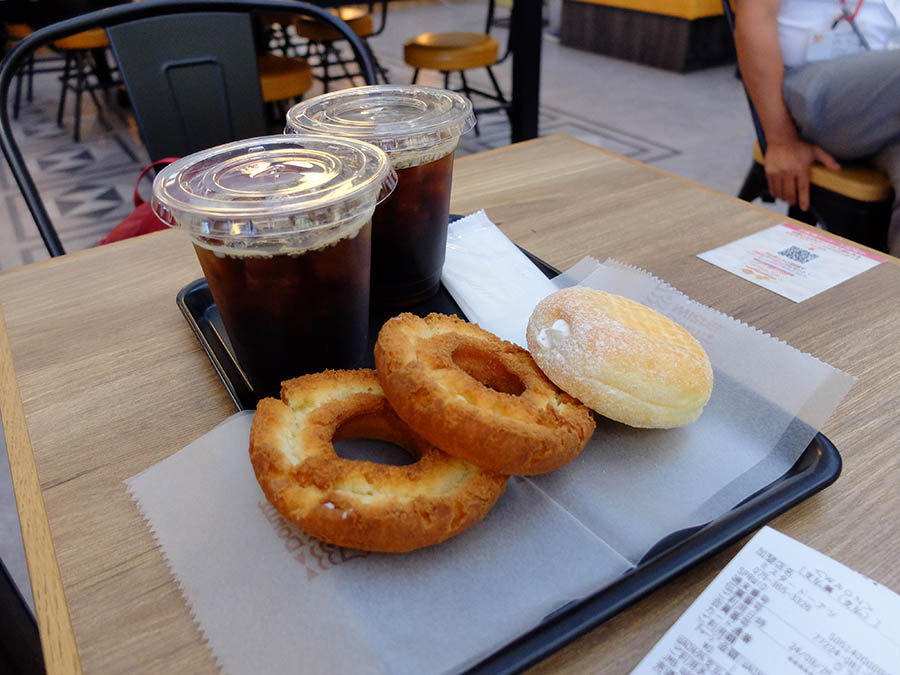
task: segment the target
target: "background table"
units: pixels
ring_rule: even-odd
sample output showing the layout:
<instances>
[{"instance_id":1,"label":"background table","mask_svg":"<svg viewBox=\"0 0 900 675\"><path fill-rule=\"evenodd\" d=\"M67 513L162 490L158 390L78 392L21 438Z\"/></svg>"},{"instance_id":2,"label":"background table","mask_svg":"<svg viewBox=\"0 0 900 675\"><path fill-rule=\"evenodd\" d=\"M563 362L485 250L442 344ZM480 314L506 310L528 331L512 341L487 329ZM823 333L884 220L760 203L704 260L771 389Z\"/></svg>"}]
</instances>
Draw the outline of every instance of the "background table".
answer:
<instances>
[{"instance_id":1,"label":"background table","mask_svg":"<svg viewBox=\"0 0 900 675\"><path fill-rule=\"evenodd\" d=\"M215 672L215 663L122 481L184 447L235 410L174 302L177 291L202 273L184 235L168 231L0 273L0 295L6 330L0 330L0 403L47 667L51 673L90 672ZM556 267L565 268L587 254L614 258L645 268L701 302L736 317L860 378L823 431L837 445L844 459L844 473L837 483L774 521L775 527L894 589L900 588L900 519L898 431L894 420L900 404L900 306L896 301L900 270L894 259L798 305L697 259L695 255L781 221L778 215L565 137L550 137L459 159L455 172L452 211L463 214L482 208L512 239ZM737 551L732 548L706 561L536 667L536 672L628 672Z\"/></svg>"}]
</instances>

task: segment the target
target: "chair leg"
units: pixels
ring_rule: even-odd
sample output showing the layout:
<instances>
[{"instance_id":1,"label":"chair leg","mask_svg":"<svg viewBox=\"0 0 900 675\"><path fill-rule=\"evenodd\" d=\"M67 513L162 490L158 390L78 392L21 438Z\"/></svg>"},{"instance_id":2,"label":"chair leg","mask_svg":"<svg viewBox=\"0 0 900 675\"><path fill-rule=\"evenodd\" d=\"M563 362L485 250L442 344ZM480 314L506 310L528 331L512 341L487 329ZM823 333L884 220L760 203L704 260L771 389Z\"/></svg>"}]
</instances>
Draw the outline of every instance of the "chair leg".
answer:
<instances>
[{"instance_id":1,"label":"chair leg","mask_svg":"<svg viewBox=\"0 0 900 675\"><path fill-rule=\"evenodd\" d=\"M450 72L449 71L445 71L443 72L444 80L444 87L445 89L449 89Z\"/></svg>"},{"instance_id":2,"label":"chair leg","mask_svg":"<svg viewBox=\"0 0 900 675\"><path fill-rule=\"evenodd\" d=\"M461 80L462 86L463 91L468 99L472 101L472 92L469 86L465 75L465 71L461 70L459 72ZM480 126L476 123L474 130L476 137L480 137Z\"/></svg>"},{"instance_id":3,"label":"chair leg","mask_svg":"<svg viewBox=\"0 0 900 675\"><path fill-rule=\"evenodd\" d=\"M886 253L888 249L887 233L891 217L891 201L877 202L863 202L849 198L813 185L810 191L811 207L810 211L817 217L817 222L830 232Z\"/></svg>"},{"instance_id":4,"label":"chair leg","mask_svg":"<svg viewBox=\"0 0 900 675\"><path fill-rule=\"evenodd\" d=\"M76 74L75 103L75 109L74 132L73 137L76 142L80 141L80 128L82 101L82 97L85 83L84 62L84 53L79 50L76 55L76 66L77 70Z\"/></svg>"},{"instance_id":5,"label":"chair leg","mask_svg":"<svg viewBox=\"0 0 900 675\"><path fill-rule=\"evenodd\" d=\"M390 84L388 77L387 71L378 60L367 39L364 36L361 40L371 59L374 65L375 70L376 84L379 74L384 84Z\"/></svg>"},{"instance_id":6,"label":"chair leg","mask_svg":"<svg viewBox=\"0 0 900 675\"><path fill-rule=\"evenodd\" d=\"M333 52L339 65L344 75L344 78L348 80L351 86L355 86L354 76L350 72L347 66L346 60L343 57L339 49L333 48Z\"/></svg>"},{"instance_id":7,"label":"chair leg","mask_svg":"<svg viewBox=\"0 0 900 675\"><path fill-rule=\"evenodd\" d=\"M755 162L753 162L746 176L743 184L738 194L738 198L750 202L762 197L764 201L774 201L768 193L768 186L763 167Z\"/></svg>"},{"instance_id":8,"label":"chair leg","mask_svg":"<svg viewBox=\"0 0 900 675\"><path fill-rule=\"evenodd\" d=\"M97 114L98 120L106 130L111 130L112 127L103 114L101 105L95 94L93 89L88 82L87 87L88 93L97 108Z\"/></svg>"},{"instance_id":9,"label":"chair leg","mask_svg":"<svg viewBox=\"0 0 900 675\"><path fill-rule=\"evenodd\" d=\"M102 48L91 50L87 58L87 63L89 74L93 74L98 86L102 87L102 93L106 104L109 105L110 101L109 96L109 90L112 85L112 76L106 56L106 50Z\"/></svg>"},{"instance_id":10,"label":"chair leg","mask_svg":"<svg viewBox=\"0 0 900 675\"><path fill-rule=\"evenodd\" d=\"M65 57L65 61L63 73L61 77L62 84L57 117L57 126L62 128L63 124L62 123L67 92L69 84L69 76L73 54L67 53Z\"/></svg>"},{"instance_id":11,"label":"chair leg","mask_svg":"<svg viewBox=\"0 0 900 675\"><path fill-rule=\"evenodd\" d=\"M45 673L45 666L41 650L40 637L34 617L8 572L2 560L0 560L0 669L11 675L19 673Z\"/></svg>"},{"instance_id":12,"label":"chair leg","mask_svg":"<svg viewBox=\"0 0 900 675\"><path fill-rule=\"evenodd\" d=\"M33 53L29 56L28 63L28 81L27 100L29 103L33 102L33 83L35 71L35 56Z\"/></svg>"},{"instance_id":13,"label":"chair leg","mask_svg":"<svg viewBox=\"0 0 900 675\"><path fill-rule=\"evenodd\" d=\"M465 75L465 71L459 71L461 82L462 89L465 94L467 98L472 99L472 93L470 88L469 88L467 80Z\"/></svg>"},{"instance_id":14,"label":"chair leg","mask_svg":"<svg viewBox=\"0 0 900 675\"><path fill-rule=\"evenodd\" d=\"M411 84L416 84L419 72L418 68L414 70L413 76L411 82Z\"/></svg>"},{"instance_id":15,"label":"chair leg","mask_svg":"<svg viewBox=\"0 0 900 675\"><path fill-rule=\"evenodd\" d=\"M509 101L505 97L493 72L491 66L486 66L487 71L490 79L495 90L497 98L502 105L509 105Z\"/></svg>"},{"instance_id":16,"label":"chair leg","mask_svg":"<svg viewBox=\"0 0 900 675\"><path fill-rule=\"evenodd\" d=\"M103 115L103 109L90 82L90 75L92 74L98 86L102 87L105 102L109 105L109 88L108 83L111 75L108 71L105 77L108 82L104 82L95 66L96 62L93 56L88 53L86 63L87 67L85 74L84 85L96 108L98 119L106 130L113 128Z\"/></svg>"},{"instance_id":17,"label":"chair leg","mask_svg":"<svg viewBox=\"0 0 900 675\"><path fill-rule=\"evenodd\" d=\"M20 107L22 82L25 75L23 67L16 75L16 84L13 102L13 119L18 119Z\"/></svg>"},{"instance_id":18,"label":"chair leg","mask_svg":"<svg viewBox=\"0 0 900 675\"><path fill-rule=\"evenodd\" d=\"M323 93L328 93L330 89L330 82L334 79L330 75L331 54L329 45L323 43L321 54L321 63L323 70L323 75L322 79L323 85Z\"/></svg>"},{"instance_id":19,"label":"chair leg","mask_svg":"<svg viewBox=\"0 0 900 675\"><path fill-rule=\"evenodd\" d=\"M811 225L815 225L820 222L820 221L812 209L804 211L799 206L793 205L789 207L787 215L791 218L805 223Z\"/></svg>"}]
</instances>

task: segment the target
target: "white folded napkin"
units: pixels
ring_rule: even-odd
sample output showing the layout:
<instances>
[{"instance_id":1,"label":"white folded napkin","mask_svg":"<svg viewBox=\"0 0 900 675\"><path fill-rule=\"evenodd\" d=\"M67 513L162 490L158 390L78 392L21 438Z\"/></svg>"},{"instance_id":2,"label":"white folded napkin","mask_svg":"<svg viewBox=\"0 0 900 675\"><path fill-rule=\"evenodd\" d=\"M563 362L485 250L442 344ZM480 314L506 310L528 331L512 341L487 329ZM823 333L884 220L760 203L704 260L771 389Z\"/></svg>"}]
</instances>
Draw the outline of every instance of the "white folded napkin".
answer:
<instances>
[{"instance_id":1,"label":"white folded napkin","mask_svg":"<svg viewBox=\"0 0 900 675\"><path fill-rule=\"evenodd\" d=\"M469 320L504 339L526 348L525 335L528 319L534 307L542 298L558 289L487 217L483 210L449 224L446 258L442 274L442 282Z\"/></svg>"}]
</instances>

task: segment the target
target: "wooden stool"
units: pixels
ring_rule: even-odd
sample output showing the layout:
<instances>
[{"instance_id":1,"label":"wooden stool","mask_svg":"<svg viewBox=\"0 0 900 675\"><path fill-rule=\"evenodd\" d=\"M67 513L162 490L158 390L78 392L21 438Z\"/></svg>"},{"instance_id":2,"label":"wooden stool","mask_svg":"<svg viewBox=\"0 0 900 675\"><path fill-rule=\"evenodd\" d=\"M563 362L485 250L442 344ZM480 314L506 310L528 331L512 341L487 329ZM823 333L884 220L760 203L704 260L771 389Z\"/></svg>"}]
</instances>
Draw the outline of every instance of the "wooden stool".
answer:
<instances>
[{"instance_id":1,"label":"wooden stool","mask_svg":"<svg viewBox=\"0 0 900 675\"><path fill-rule=\"evenodd\" d=\"M346 66L354 60L343 58L334 44L343 38L336 30L311 18L295 17L292 22L298 36L306 40L306 57L311 59L315 56L315 65L322 69L316 76L323 84L323 92L328 93L330 86L330 82L341 79L349 79L352 85L353 79L360 73L351 73ZM368 38L378 34L385 28L386 2L382 6L382 20L378 29L375 29L372 8L373 2L367 7L341 7L331 11L345 21L361 40L372 59L376 72L384 82L388 83L387 71L380 65L368 42ZM329 69L333 66L338 66L343 74L333 78Z\"/></svg>"},{"instance_id":2,"label":"wooden stool","mask_svg":"<svg viewBox=\"0 0 900 675\"><path fill-rule=\"evenodd\" d=\"M33 98L33 81L35 57L31 54L25 64L17 73L16 88L14 96L13 109L13 118L17 119L19 114L21 95L22 81L25 75L28 74L28 84L27 99L30 103ZM26 24L16 23L11 23L6 25L6 31L8 39L14 43L19 41L31 34L32 30L30 26Z\"/></svg>"},{"instance_id":3,"label":"wooden stool","mask_svg":"<svg viewBox=\"0 0 900 675\"><path fill-rule=\"evenodd\" d=\"M29 104L33 99L33 80L35 74L62 72L63 60L58 56L37 56L32 52L27 58L24 64L16 74L16 87L13 100L13 119L18 119L21 103L21 97L23 81L27 75L27 90L26 97ZM7 36L13 42L18 42L34 32L29 25L21 23L7 24Z\"/></svg>"},{"instance_id":4,"label":"wooden stool","mask_svg":"<svg viewBox=\"0 0 900 675\"><path fill-rule=\"evenodd\" d=\"M404 43L404 61L414 69L412 83L416 84L420 69L437 70L444 74L444 88L450 89L450 76L454 71L459 73L462 85L460 91L470 98L475 94L495 102L495 106L475 108L476 114L505 110L509 113L510 103L504 95L491 67L506 59L509 54L509 48L501 58L499 41L488 33L494 22L495 1L491 0L489 4L485 33L455 32L434 32L421 34ZM474 68L485 68L495 91L489 92L470 86L464 71ZM475 130L478 135L478 126Z\"/></svg>"},{"instance_id":5,"label":"wooden stool","mask_svg":"<svg viewBox=\"0 0 900 675\"><path fill-rule=\"evenodd\" d=\"M104 83L98 73L96 60L92 53L103 53L110 46L105 30L97 28L72 35L54 42L54 46L65 54L65 64L63 69L61 94L57 117L57 125L61 127L67 91L71 88L75 95L75 127L73 137L75 141L80 141L81 102L82 94L87 91L97 108L98 118L107 129L111 128L109 124L103 117L100 104L94 92L98 88L104 89L104 94L108 88L117 84L110 81ZM92 85L88 80L89 75L93 75L97 82ZM70 81L74 78L75 82Z\"/></svg>"}]
</instances>

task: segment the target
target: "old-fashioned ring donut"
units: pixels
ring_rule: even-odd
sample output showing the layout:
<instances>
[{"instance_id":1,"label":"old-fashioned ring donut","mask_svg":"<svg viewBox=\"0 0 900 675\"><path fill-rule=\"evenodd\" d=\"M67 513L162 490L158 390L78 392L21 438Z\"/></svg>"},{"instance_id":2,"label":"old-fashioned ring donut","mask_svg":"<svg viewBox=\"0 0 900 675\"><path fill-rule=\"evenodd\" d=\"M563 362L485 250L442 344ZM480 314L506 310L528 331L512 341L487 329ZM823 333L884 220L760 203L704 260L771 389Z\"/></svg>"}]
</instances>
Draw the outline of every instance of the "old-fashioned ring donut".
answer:
<instances>
[{"instance_id":1,"label":"old-fashioned ring donut","mask_svg":"<svg viewBox=\"0 0 900 675\"><path fill-rule=\"evenodd\" d=\"M269 501L289 520L314 537L335 545L378 552L404 552L442 542L481 520L505 489L507 478L446 454L410 430L391 410L373 370L329 371L308 375L283 383L280 401L271 398L260 400L251 429L250 456L257 479ZM375 438L397 444L418 459L410 465L397 466L343 459L336 454L332 441L356 437Z\"/></svg>"},{"instance_id":2,"label":"old-fashioned ring donut","mask_svg":"<svg viewBox=\"0 0 900 675\"><path fill-rule=\"evenodd\" d=\"M382 326L375 348L376 371L386 396L397 415L419 434L448 453L498 473L533 475L553 470L567 463L581 452L596 426L592 414L583 404L556 387L539 369L527 351L459 318L436 314L422 318L406 313L393 318Z\"/></svg>"}]
</instances>

